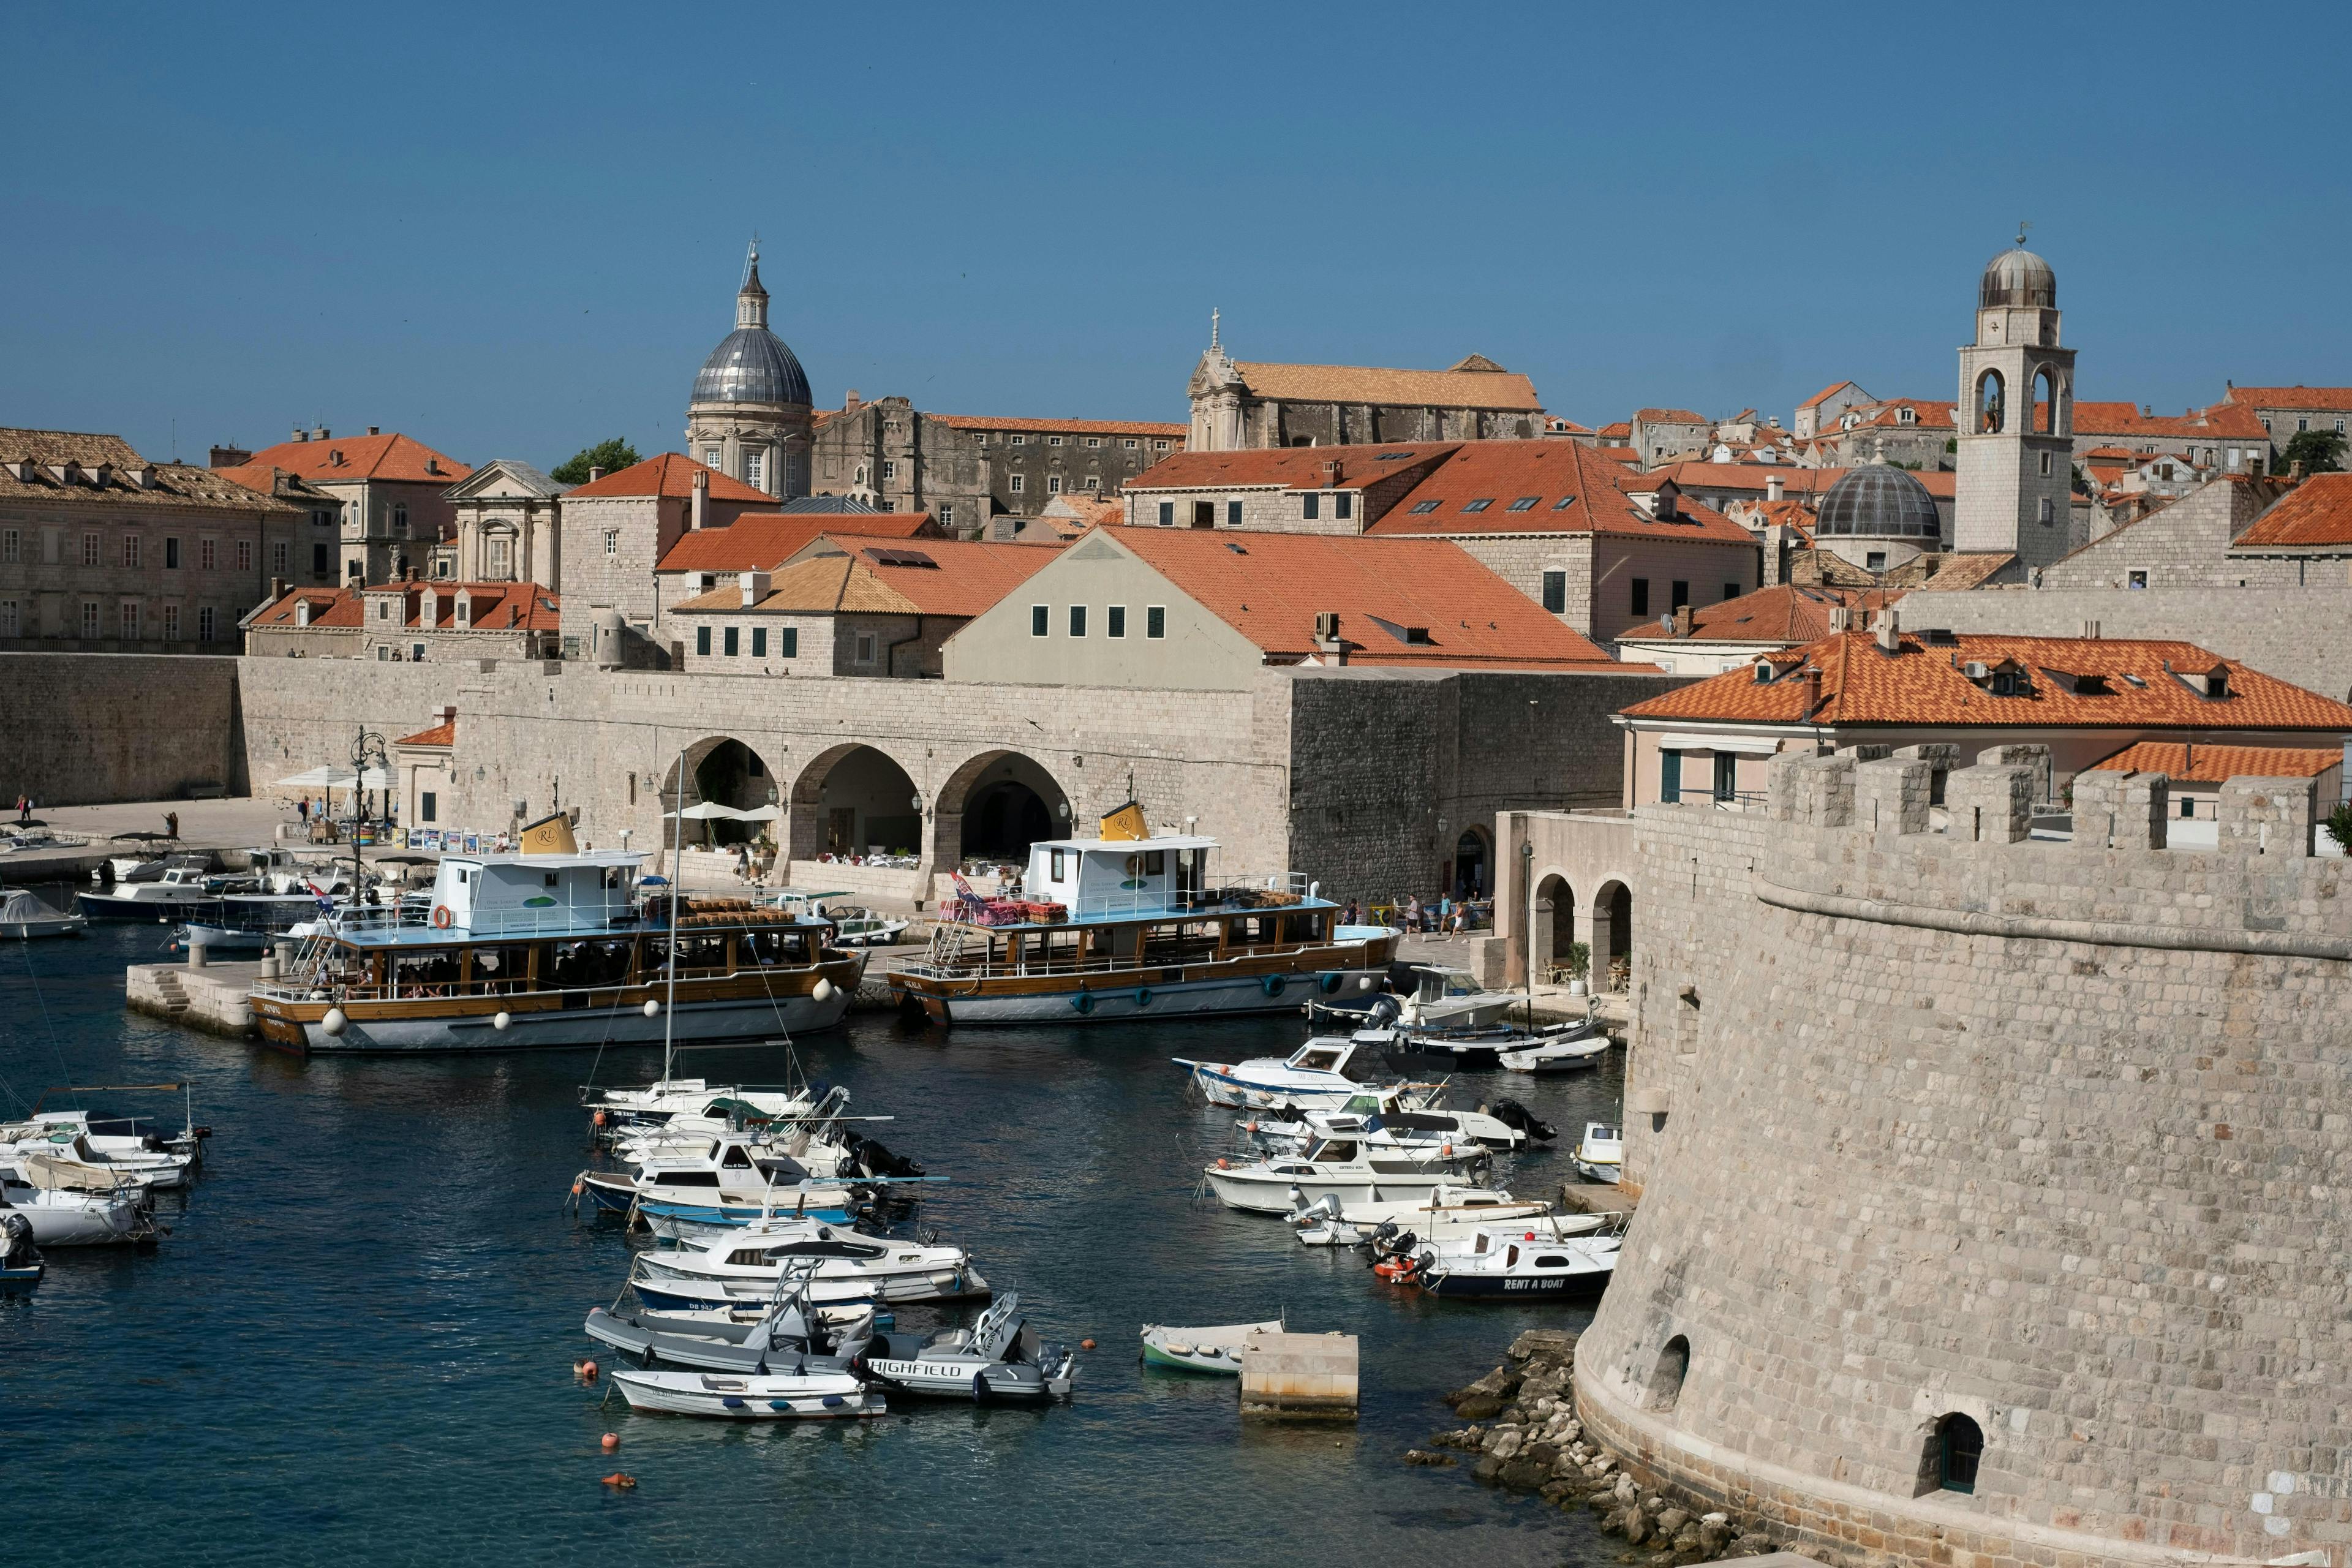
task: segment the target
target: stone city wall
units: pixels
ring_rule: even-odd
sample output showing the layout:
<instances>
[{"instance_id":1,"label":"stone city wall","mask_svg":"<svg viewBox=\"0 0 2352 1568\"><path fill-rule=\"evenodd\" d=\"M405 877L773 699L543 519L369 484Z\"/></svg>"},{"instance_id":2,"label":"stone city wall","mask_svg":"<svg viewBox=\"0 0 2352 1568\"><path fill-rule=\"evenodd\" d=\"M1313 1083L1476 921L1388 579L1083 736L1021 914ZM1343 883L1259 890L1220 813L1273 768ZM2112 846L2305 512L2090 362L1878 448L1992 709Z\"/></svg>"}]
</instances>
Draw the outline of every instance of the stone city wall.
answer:
<instances>
[{"instance_id":1,"label":"stone city wall","mask_svg":"<svg viewBox=\"0 0 2352 1568\"><path fill-rule=\"evenodd\" d=\"M1811 1554L1843 1563L2346 1563L2352 1459L2336 1414L2352 1352L2343 1184L2352 1174L2352 1124L2332 1111L2352 1090L2341 1022L2352 999L2352 906L2345 860L2300 854L2312 805L2305 781L2233 781L2223 851L2158 850L2166 781L2150 774L2116 782L2096 845L2024 840L2032 759L1998 752L1948 777L1948 830L1928 833L1927 761L1790 758L1776 766L1769 810L1645 805L1633 816L1634 1016L1627 1089L1627 1173L1643 1199L1614 1280L1576 1358L1580 1415L1643 1479L1769 1520ZM1938 1485L1937 1434L1955 1415L1981 1429L1984 1453L1972 1493ZM1549 831L1612 836L1591 858L1623 851L1622 821L1567 817Z\"/></svg>"},{"instance_id":2,"label":"stone city wall","mask_svg":"<svg viewBox=\"0 0 2352 1568\"><path fill-rule=\"evenodd\" d=\"M215 656L0 652L0 731L7 737L4 761L0 761L0 795L11 807L19 794L29 795L40 807L180 798L194 787L243 794L247 776L239 727L237 660Z\"/></svg>"}]
</instances>

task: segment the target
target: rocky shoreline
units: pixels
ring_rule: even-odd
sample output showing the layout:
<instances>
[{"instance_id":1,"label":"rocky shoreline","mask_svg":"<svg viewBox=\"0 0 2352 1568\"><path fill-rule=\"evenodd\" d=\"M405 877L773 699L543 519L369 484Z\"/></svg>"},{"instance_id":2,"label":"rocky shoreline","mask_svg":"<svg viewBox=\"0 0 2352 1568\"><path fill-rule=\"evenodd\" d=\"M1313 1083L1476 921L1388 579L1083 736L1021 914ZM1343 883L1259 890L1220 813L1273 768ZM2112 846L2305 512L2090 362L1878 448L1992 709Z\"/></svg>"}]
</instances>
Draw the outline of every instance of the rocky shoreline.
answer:
<instances>
[{"instance_id":1,"label":"rocky shoreline","mask_svg":"<svg viewBox=\"0 0 2352 1568\"><path fill-rule=\"evenodd\" d=\"M1757 1522L1719 1510L1696 1512L1654 1489L1640 1485L1585 1436L1574 1411L1570 1384L1577 1335L1565 1330L1529 1330L1511 1344L1505 1362L1485 1376L1444 1397L1464 1425L1405 1453L1407 1464L1433 1467L1457 1466L1456 1453L1475 1455L1473 1474L1483 1483L1534 1493L1564 1510L1586 1507L1601 1515L1601 1528L1649 1551L1631 1558L1661 1568L1676 1568L1730 1557L1761 1555L1781 1549Z\"/></svg>"}]
</instances>

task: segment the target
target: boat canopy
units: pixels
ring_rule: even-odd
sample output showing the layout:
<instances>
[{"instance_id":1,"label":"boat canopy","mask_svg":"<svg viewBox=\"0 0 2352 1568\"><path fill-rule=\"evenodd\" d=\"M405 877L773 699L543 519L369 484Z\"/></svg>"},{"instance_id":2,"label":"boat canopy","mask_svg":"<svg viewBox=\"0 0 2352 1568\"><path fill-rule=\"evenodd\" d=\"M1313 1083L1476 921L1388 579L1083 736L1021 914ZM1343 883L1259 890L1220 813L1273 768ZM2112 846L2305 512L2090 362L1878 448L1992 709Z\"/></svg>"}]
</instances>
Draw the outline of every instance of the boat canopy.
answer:
<instances>
[{"instance_id":1,"label":"boat canopy","mask_svg":"<svg viewBox=\"0 0 2352 1568\"><path fill-rule=\"evenodd\" d=\"M26 889L0 889L0 922L8 922L58 920L63 917L59 911L47 906L34 894Z\"/></svg>"}]
</instances>

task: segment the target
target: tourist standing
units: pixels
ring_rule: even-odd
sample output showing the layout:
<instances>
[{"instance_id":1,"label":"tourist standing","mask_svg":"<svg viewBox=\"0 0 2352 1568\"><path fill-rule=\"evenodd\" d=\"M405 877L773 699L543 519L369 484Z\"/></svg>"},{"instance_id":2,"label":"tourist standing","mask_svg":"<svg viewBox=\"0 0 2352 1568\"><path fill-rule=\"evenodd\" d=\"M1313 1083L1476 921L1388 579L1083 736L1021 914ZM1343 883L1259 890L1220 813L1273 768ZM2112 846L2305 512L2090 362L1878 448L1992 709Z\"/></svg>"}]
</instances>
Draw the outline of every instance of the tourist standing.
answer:
<instances>
[{"instance_id":1,"label":"tourist standing","mask_svg":"<svg viewBox=\"0 0 2352 1568\"><path fill-rule=\"evenodd\" d=\"M176 812L166 812L164 816L167 837L176 841L180 837L179 831L178 817Z\"/></svg>"}]
</instances>

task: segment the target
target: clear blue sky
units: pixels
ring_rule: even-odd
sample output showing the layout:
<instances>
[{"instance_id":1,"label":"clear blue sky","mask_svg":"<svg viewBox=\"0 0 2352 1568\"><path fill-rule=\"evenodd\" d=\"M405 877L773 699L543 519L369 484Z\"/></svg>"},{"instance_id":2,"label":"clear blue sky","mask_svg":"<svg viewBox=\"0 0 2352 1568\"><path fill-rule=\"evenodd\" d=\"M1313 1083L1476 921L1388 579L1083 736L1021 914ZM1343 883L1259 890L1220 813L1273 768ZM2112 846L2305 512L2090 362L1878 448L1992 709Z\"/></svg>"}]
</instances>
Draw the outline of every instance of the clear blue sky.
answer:
<instances>
[{"instance_id":1,"label":"clear blue sky","mask_svg":"<svg viewBox=\"0 0 2352 1568\"><path fill-rule=\"evenodd\" d=\"M1435 367L1475 350L1531 375L1552 411L1597 425L1645 404L1776 413L1845 375L1883 395L1950 397L1978 270L2024 216L2056 270L2084 395L2184 407L2238 382L2352 382L2342 27L2231 28L2210 8L1973 5L1848 11L1643 6L621 7L11 7L0 127L0 423L121 432L149 455L279 439L297 422L403 429L457 457L555 462L604 435L674 449L694 369L728 327L745 237L761 232L776 328L804 362L820 403L898 393L936 412L1176 419L1214 304L1236 357Z\"/></svg>"}]
</instances>

